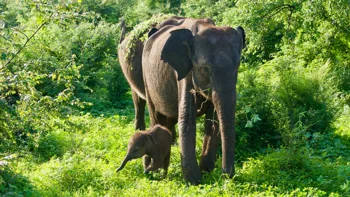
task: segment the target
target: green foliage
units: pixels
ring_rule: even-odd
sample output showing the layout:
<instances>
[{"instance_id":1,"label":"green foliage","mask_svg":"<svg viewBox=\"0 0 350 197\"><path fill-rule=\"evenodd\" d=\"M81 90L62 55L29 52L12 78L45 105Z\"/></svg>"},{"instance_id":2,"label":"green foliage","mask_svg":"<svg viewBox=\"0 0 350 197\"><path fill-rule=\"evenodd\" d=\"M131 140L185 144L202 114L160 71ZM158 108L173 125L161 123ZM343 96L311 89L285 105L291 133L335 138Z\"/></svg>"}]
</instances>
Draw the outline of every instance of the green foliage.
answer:
<instances>
[{"instance_id":1,"label":"green foliage","mask_svg":"<svg viewBox=\"0 0 350 197\"><path fill-rule=\"evenodd\" d=\"M30 182L27 177L24 176L20 174L17 174L7 167L4 167L0 166L0 194L4 194L4 196L38 196L38 194L30 183Z\"/></svg>"},{"instance_id":2,"label":"green foliage","mask_svg":"<svg viewBox=\"0 0 350 197\"><path fill-rule=\"evenodd\" d=\"M159 15L155 15L151 18L135 26L134 29L130 32L129 37L130 37L126 45L127 50L126 54L125 59L129 60L133 58L134 53L138 42L142 42L143 43L147 38L148 31L150 30L150 27L155 27L160 23L171 16L172 15L162 14L157 14Z\"/></svg>"},{"instance_id":3,"label":"green foliage","mask_svg":"<svg viewBox=\"0 0 350 197\"><path fill-rule=\"evenodd\" d=\"M59 148L63 143L66 151L60 156L56 156L45 162L37 163L36 156L25 155L9 160L8 168L6 173L10 173L16 169L17 179L12 181L18 188L11 191L19 195L24 191L30 192L34 195L43 196L114 196L122 193L128 196L151 195L190 196L230 196L234 195L243 196L266 196L277 195L290 196L299 195L303 196L307 195L326 196L324 195L345 196L349 193L349 182L347 181L350 169L342 157L335 160L325 160L321 157L313 156L311 152L293 152L287 149L270 149L267 154L260 154L253 158L249 158L242 162L242 167L237 166L237 174L233 180L223 179L220 171L221 161L219 157L214 171L203 175L203 184L199 186L186 186L183 182L180 164L180 152L178 143L172 147L171 162L168 177L164 179L161 178L161 173L143 174L142 160L139 159L129 162L123 170L117 173L115 171L125 156L129 137L134 131L131 119L127 119L134 112L117 111L113 112L124 115L94 117L88 114L81 116L71 116L68 120L74 124L86 126L73 131L60 131L47 138L56 140L45 140L48 145ZM202 134L198 130L197 147L202 145ZM5 181L10 180L6 174L2 174ZM200 148L196 148L197 156L202 152ZM0 190L5 196L10 190Z\"/></svg>"},{"instance_id":4,"label":"green foliage","mask_svg":"<svg viewBox=\"0 0 350 197\"><path fill-rule=\"evenodd\" d=\"M181 5L181 7L186 16L196 18L209 18L213 19L216 24L219 25L223 22L224 13L231 10L229 9L235 7L237 0L187 0L186 2Z\"/></svg>"},{"instance_id":5,"label":"green foliage","mask_svg":"<svg viewBox=\"0 0 350 197\"><path fill-rule=\"evenodd\" d=\"M30 145L29 141L37 143L38 139L29 140L33 138L40 138L40 135L53 131L55 127L54 119L58 117L63 118L68 114L76 113L74 110L87 108L91 110L91 104L97 105L96 109L100 110L107 106L121 106L126 103L120 100L125 97L128 87L116 58L116 46L119 30L115 24L110 24L100 19L100 15L92 11L81 12L85 7L75 3L67 4L56 4L52 3L44 4L33 4L29 2L4 2L5 6L0 19L5 25L1 32L1 48L0 83L1 114L3 118L0 125L2 135L6 141L2 142L0 149L14 145ZM14 13L22 12L17 17L17 21L13 22L10 16Z\"/></svg>"},{"instance_id":6,"label":"green foliage","mask_svg":"<svg viewBox=\"0 0 350 197\"><path fill-rule=\"evenodd\" d=\"M342 137L345 144L346 143L349 147L350 143L350 118L349 120L350 114L350 109L349 105L344 105L343 111L342 109L340 112L340 114L338 118L333 122L333 126L335 129L335 134Z\"/></svg>"},{"instance_id":7,"label":"green foliage","mask_svg":"<svg viewBox=\"0 0 350 197\"><path fill-rule=\"evenodd\" d=\"M348 177L343 174L349 174L350 169L340 162L330 163L332 162L325 161L319 158L311 157L300 152L294 152L283 149L266 155L262 158L252 158L243 164L242 170L238 178L239 181L254 182L260 184L266 184L280 187L283 186L289 188L305 188L309 187L320 188L325 191L334 192L339 191L339 194L347 194L350 190L348 182ZM337 169L333 167L337 165Z\"/></svg>"},{"instance_id":8,"label":"green foliage","mask_svg":"<svg viewBox=\"0 0 350 197\"><path fill-rule=\"evenodd\" d=\"M78 12L91 12L102 18L102 20L107 22L108 23L116 23L120 20L119 19L122 14L122 10L120 5L116 4L116 2L112 0L86 0L82 1L78 1L72 9L75 9L77 13ZM122 4L123 0L121 3Z\"/></svg>"},{"instance_id":9,"label":"green foliage","mask_svg":"<svg viewBox=\"0 0 350 197\"><path fill-rule=\"evenodd\" d=\"M45 135L39 135L37 141L36 147L33 147L34 151L42 160L46 161L55 156L56 157L61 157L65 153L68 146L67 144L68 140L67 139L67 134L70 134L65 132L57 133L53 132Z\"/></svg>"},{"instance_id":10,"label":"green foliage","mask_svg":"<svg viewBox=\"0 0 350 197\"><path fill-rule=\"evenodd\" d=\"M248 144L248 150L261 151L260 147L270 146L275 147L282 143L292 149L298 149L307 145L315 133L334 136L332 124L349 104L349 93L344 84L349 80L347 75L348 69L348 43L342 41L349 36L345 27L341 25L344 17L349 19L348 15L337 16L332 14L338 8L341 15L344 9L340 5L341 3L318 1L311 6L310 1L267 1L263 2L239 1L235 7L224 13L223 24L241 25L245 28L248 40L248 46L243 56L243 64L240 69L238 88L237 124L238 144ZM256 115L262 120L253 124L252 118ZM347 144L346 140L342 140L342 144ZM337 121L340 126L345 124ZM331 15L332 22L328 21ZM249 143L253 145L250 149Z\"/></svg>"}]
</instances>

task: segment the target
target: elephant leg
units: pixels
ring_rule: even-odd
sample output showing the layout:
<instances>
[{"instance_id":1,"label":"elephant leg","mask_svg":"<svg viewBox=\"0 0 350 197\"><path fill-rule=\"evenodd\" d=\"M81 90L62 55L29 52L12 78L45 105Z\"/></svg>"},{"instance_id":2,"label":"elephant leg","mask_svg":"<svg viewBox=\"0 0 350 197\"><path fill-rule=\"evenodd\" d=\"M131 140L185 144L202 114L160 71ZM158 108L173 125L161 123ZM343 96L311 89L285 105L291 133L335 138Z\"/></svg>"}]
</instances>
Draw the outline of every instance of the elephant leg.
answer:
<instances>
[{"instance_id":1,"label":"elephant leg","mask_svg":"<svg viewBox=\"0 0 350 197\"><path fill-rule=\"evenodd\" d=\"M154 127L157 123L158 124L157 112L155 111L155 107L152 101L149 97L148 93L146 90L146 99L149 113L150 121L150 128ZM147 89L147 87L145 88Z\"/></svg>"},{"instance_id":2,"label":"elephant leg","mask_svg":"<svg viewBox=\"0 0 350 197\"><path fill-rule=\"evenodd\" d=\"M150 128L154 127L157 123L157 118L155 108L153 103L150 99L148 95L148 92L146 92L146 96L148 109L149 113L150 121ZM143 159L144 167L144 172L147 173L150 171L148 169L151 165L151 158L147 156L146 155Z\"/></svg>"},{"instance_id":3,"label":"elephant leg","mask_svg":"<svg viewBox=\"0 0 350 197\"><path fill-rule=\"evenodd\" d=\"M165 156L163 165L164 171L164 175L162 176L166 177L167 175L168 169L170 162L170 156L171 154L169 150L169 153Z\"/></svg>"},{"instance_id":4,"label":"elephant leg","mask_svg":"<svg viewBox=\"0 0 350 197\"><path fill-rule=\"evenodd\" d=\"M220 143L221 143L221 138L219 129L218 120L216 113L214 111L214 107L212 103L208 101L208 109L206 113L205 121L204 126L205 124L205 134L203 142L202 155L200 163L200 170L208 172L213 170L214 168L217 157L216 157Z\"/></svg>"},{"instance_id":5,"label":"elephant leg","mask_svg":"<svg viewBox=\"0 0 350 197\"><path fill-rule=\"evenodd\" d=\"M172 144L175 145L176 143L176 133L175 126L173 126L170 130L172 134Z\"/></svg>"},{"instance_id":6,"label":"elephant leg","mask_svg":"<svg viewBox=\"0 0 350 197\"><path fill-rule=\"evenodd\" d=\"M200 171L196 157L196 114L197 116L196 106L193 94L191 92L192 88L193 88L191 75L188 75L188 77L180 83L179 90L180 95L179 100L178 112L179 110L178 119L179 133L180 143L181 163L184 179L192 184L197 185L201 182L201 175Z\"/></svg>"},{"instance_id":7,"label":"elephant leg","mask_svg":"<svg viewBox=\"0 0 350 197\"><path fill-rule=\"evenodd\" d=\"M175 126L177 122L177 120L172 118L167 117L161 114L157 113L156 117L157 121L157 123L167 128L171 131L172 135L172 144L175 144L176 142L176 133Z\"/></svg>"},{"instance_id":8,"label":"elephant leg","mask_svg":"<svg viewBox=\"0 0 350 197\"><path fill-rule=\"evenodd\" d=\"M150 171L155 171L160 168L162 168L164 160L160 155L154 155L154 156L151 160L151 162L149 166L148 166L144 172L146 174Z\"/></svg>"},{"instance_id":9,"label":"elephant leg","mask_svg":"<svg viewBox=\"0 0 350 197\"><path fill-rule=\"evenodd\" d=\"M176 133L175 126L177 122L177 119L171 118L159 113L155 111L153 103L150 100L148 103L148 107L150 115L151 123L151 127L152 127L157 124L159 124L167 128L171 131L172 135L172 141L174 145L176 141Z\"/></svg>"},{"instance_id":10,"label":"elephant leg","mask_svg":"<svg viewBox=\"0 0 350 197\"><path fill-rule=\"evenodd\" d=\"M139 96L133 89L132 92L132 96L134 105L135 113L135 129L138 130L145 130L145 109L146 101Z\"/></svg>"},{"instance_id":11,"label":"elephant leg","mask_svg":"<svg viewBox=\"0 0 350 197\"><path fill-rule=\"evenodd\" d=\"M143 165L145 173L147 169L150 165L151 163L151 158L149 156L145 155L143 159Z\"/></svg>"},{"instance_id":12,"label":"elephant leg","mask_svg":"<svg viewBox=\"0 0 350 197\"><path fill-rule=\"evenodd\" d=\"M175 144L176 142L176 133L175 126L177 122L177 119L173 119L173 118L166 117L164 124L163 123L159 123L166 127L171 131L172 135L172 144Z\"/></svg>"}]
</instances>

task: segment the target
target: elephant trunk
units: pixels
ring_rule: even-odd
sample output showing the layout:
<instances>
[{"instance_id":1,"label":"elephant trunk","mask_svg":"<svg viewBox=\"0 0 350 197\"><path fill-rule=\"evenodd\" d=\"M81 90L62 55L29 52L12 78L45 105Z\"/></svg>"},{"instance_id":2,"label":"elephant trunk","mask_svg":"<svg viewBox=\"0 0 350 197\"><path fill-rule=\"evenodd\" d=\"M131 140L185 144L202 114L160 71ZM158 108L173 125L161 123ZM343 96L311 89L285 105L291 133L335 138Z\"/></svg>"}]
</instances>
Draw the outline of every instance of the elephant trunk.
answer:
<instances>
[{"instance_id":1,"label":"elephant trunk","mask_svg":"<svg viewBox=\"0 0 350 197\"><path fill-rule=\"evenodd\" d=\"M128 154L124 159L121 165L117 170L117 172L118 172L124 168L128 161L130 161L130 160L128 156Z\"/></svg>"},{"instance_id":2,"label":"elephant trunk","mask_svg":"<svg viewBox=\"0 0 350 197\"><path fill-rule=\"evenodd\" d=\"M214 106L218 116L220 133L221 133L222 145L222 174L228 174L231 179L234 174L234 161L235 139L235 120L236 96L236 90L237 72L231 71L233 72L227 72L227 70L222 69L218 69L213 76L212 98L213 100Z\"/></svg>"}]
</instances>

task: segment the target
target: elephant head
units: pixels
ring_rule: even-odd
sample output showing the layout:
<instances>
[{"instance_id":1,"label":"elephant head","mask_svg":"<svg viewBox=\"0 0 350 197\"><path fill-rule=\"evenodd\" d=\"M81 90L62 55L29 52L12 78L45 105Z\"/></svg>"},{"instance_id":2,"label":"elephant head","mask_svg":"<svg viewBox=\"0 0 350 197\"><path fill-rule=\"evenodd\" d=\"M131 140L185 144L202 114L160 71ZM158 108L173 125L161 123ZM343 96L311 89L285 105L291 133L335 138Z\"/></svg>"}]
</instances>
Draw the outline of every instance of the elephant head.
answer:
<instances>
[{"instance_id":1,"label":"elephant head","mask_svg":"<svg viewBox=\"0 0 350 197\"><path fill-rule=\"evenodd\" d=\"M242 50L245 46L245 33L243 27L238 27L234 29L230 27L217 27L213 25L201 26L197 34L187 28L175 27L168 27L167 36L162 47L161 54L161 59L169 64L176 72L178 81L184 79L189 80L188 75L192 75L191 78L194 90L212 102L218 117L222 143L222 170L224 174L229 174L231 178L234 173L234 164L235 122L234 117L236 101L236 90L237 74L240 63L241 54Z\"/></svg>"},{"instance_id":2,"label":"elephant head","mask_svg":"<svg viewBox=\"0 0 350 197\"><path fill-rule=\"evenodd\" d=\"M147 136L147 133L141 132L136 132L130 139L129 141L127 154L124 159L121 165L117 170L117 172L123 169L125 166L130 160L140 158L146 154L147 146L151 146L151 140L149 136Z\"/></svg>"}]
</instances>

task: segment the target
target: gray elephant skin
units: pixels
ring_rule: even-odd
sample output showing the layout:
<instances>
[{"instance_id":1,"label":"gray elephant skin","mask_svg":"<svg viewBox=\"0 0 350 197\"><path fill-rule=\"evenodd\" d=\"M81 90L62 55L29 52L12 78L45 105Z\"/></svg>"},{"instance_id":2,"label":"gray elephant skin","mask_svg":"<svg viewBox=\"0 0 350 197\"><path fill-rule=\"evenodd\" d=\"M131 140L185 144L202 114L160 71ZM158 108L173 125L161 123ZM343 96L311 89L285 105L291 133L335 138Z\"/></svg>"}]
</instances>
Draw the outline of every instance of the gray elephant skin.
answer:
<instances>
[{"instance_id":1,"label":"gray elephant skin","mask_svg":"<svg viewBox=\"0 0 350 197\"><path fill-rule=\"evenodd\" d=\"M174 16L166 20L157 27L152 29L149 34L149 39L144 43L139 43L139 47L135 52L133 59L129 61L123 61L125 54L127 37L122 43L118 53L123 71L132 89L135 108L136 128L144 126L144 109L146 99L150 116L151 126L158 124L163 125L173 132L175 131L175 126L178 122L182 170L184 179L192 184L199 184L201 180L201 171L209 171L213 170L220 141L222 145L222 173L232 177L234 173L235 121L236 91L237 74L242 50L245 46L245 33L242 27L233 28L229 27L217 27L211 19L194 19ZM205 127L201 160L198 166L195 153L196 137L196 118L205 114Z\"/></svg>"},{"instance_id":2,"label":"gray elephant skin","mask_svg":"<svg viewBox=\"0 0 350 197\"><path fill-rule=\"evenodd\" d=\"M151 130L135 132L130 139L128 145L128 149L127 154L124 159L121 165L117 170L117 172L123 169L127 163L131 160L143 157L144 155L144 172L147 173L150 171L154 171L163 167L164 171L164 175L166 175L170 162L170 158L172 138L171 132L167 128L157 125L150 129Z\"/></svg>"}]
</instances>

